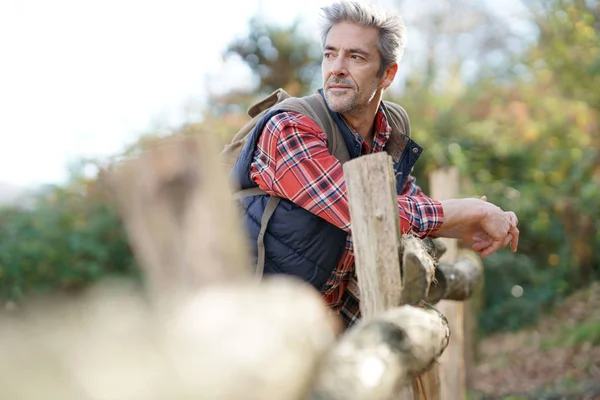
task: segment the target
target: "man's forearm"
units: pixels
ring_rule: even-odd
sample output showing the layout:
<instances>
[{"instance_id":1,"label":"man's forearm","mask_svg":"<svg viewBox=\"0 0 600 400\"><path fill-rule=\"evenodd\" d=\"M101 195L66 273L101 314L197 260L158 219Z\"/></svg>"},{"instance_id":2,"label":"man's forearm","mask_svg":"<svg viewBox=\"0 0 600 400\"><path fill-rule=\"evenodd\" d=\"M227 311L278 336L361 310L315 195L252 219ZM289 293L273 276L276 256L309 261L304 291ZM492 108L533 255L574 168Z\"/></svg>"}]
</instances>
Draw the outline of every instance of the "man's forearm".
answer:
<instances>
[{"instance_id":1,"label":"man's forearm","mask_svg":"<svg viewBox=\"0 0 600 400\"><path fill-rule=\"evenodd\" d=\"M433 236L439 237L456 238L462 238L462 233L464 226L477 222L484 218L486 214L486 202L475 198L465 198L461 199L449 199L439 201L442 205L444 218L442 225Z\"/></svg>"}]
</instances>

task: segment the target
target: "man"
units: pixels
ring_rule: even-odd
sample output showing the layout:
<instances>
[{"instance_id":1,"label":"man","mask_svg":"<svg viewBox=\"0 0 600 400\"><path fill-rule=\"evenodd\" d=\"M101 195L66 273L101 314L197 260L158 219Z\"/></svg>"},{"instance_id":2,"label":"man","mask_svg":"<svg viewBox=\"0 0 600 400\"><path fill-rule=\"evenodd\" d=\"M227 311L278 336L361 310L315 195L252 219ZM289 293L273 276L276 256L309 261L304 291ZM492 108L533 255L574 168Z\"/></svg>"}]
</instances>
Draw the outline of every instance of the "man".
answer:
<instances>
[{"instance_id":1,"label":"man","mask_svg":"<svg viewBox=\"0 0 600 400\"><path fill-rule=\"evenodd\" d=\"M355 275L348 203L342 163L328 151L328 137L314 120L301 112L281 111L266 115L258 125L232 172L244 190L256 186L267 194L245 197L242 202L253 239L264 236L265 261L264 272L290 274L300 277L322 292L324 298L349 327L359 316L359 295ZM322 31L323 49L322 71L324 88L319 92L327 106L330 117L343 137L351 158L380 151L390 152L400 132L391 126L390 116L382 101L383 91L393 83L398 67L397 63L403 51L405 28L400 18L359 2L340 1L324 8L325 23ZM434 201L423 194L410 173L421 148L409 138L394 166L399 185L398 201L401 232L412 232L420 237L449 237L464 239L484 258L510 243L513 251L517 249L519 233L515 213L505 211L486 201L485 197ZM260 233L258 229L269 205L269 196L282 199L277 204L265 232Z\"/></svg>"}]
</instances>

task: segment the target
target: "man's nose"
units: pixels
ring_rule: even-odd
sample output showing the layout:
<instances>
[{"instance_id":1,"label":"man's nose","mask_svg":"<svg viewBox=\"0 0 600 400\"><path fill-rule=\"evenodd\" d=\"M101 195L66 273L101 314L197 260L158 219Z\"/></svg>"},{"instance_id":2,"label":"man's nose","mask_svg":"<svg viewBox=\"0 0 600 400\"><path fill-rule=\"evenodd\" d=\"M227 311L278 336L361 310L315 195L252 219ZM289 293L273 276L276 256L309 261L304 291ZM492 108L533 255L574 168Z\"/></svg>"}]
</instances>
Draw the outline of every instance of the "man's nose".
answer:
<instances>
[{"instance_id":1,"label":"man's nose","mask_svg":"<svg viewBox=\"0 0 600 400\"><path fill-rule=\"evenodd\" d=\"M343 76L347 75L347 68L346 63L344 57L338 56L338 58L337 56L333 62L332 62L330 71L331 75L336 76Z\"/></svg>"}]
</instances>

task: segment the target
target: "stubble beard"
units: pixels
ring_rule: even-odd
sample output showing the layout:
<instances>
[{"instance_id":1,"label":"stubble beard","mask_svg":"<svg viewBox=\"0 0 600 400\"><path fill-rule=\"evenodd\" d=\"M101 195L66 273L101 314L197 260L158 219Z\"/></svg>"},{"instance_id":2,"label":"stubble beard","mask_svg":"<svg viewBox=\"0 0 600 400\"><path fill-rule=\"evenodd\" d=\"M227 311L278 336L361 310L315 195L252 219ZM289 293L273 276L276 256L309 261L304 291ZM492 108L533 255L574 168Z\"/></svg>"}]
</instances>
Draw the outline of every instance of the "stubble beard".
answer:
<instances>
[{"instance_id":1,"label":"stubble beard","mask_svg":"<svg viewBox=\"0 0 600 400\"><path fill-rule=\"evenodd\" d=\"M359 114L368 107L369 102L372 101L376 93L376 91L369 95L362 93L357 89L351 89L349 92L347 91L343 93L336 93L329 90L325 91L325 95L329 108L333 111L338 113L354 115Z\"/></svg>"},{"instance_id":2,"label":"stubble beard","mask_svg":"<svg viewBox=\"0 0 600 400\"><path fill-rule=\"evenodd\" d=\"M359 106L358 93L354 91L351 93L333 93L329 91L326 94L328 104L332 111L344 114L351 113L356 110Z\"/></svg>"}]
</instances>

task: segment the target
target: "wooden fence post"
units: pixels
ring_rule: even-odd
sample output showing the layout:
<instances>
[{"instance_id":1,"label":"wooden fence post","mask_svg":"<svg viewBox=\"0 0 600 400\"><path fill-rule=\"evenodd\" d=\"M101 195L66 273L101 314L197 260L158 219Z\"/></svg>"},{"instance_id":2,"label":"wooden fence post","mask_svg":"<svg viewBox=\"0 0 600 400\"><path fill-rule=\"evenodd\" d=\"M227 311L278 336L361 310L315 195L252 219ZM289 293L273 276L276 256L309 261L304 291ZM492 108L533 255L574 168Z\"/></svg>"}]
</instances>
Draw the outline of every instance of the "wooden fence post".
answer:
<instances>
[{"instance_id":1,"label":"wooden fence post","mask_svg":"<svg viewBox=\"0 0 600 400\"><path fill-rule=\"evenodd\" d=\"M400 241L399 222L394 173L389 155L382 152L362 158L360 163L350 162L344 164L344 174L346 178L352 225L352 234L356 264L356 271L361 297L360 306L363 317L367 318L401 304L402 287L398 246Z\"/></svg>"},{"instance_id":2,"label":"wooden fence post","mask_svg":"<svg viewBox=\"0 0 600 400\"><path fill-rule=\"evenodd\" d=\"M439 359L440 394L442 400L466 400L465 350L464 337L464 305L462 301L441 300L435 307L447 318L452 336L448 347ZM438 200L457 198L459 193L459 173L456 167L435 171L431 174L429 184L431 197ZM452 263L456 260L458 249L456 239L442 239L447 248L446 252L439 261Z\"/></svg>"},{"instance_id":3,"label":"wooden fence post","mask_svg":"<svg viewBox=\"0 0 600 400\"><path fill-rule=\"evenodd\" d=\"M352 232L356 263L356 271L361 298L361 314L366 318L374 316L386 310L400 305L403 288L398 247L400 240L397 194L393 168L390 157L385 153L377 153L361 160L362 163L348 163L344 164L345 178L347 183L352 225ZM413 389L415 381L412 386L405 386L398 394L398 400L419 400L418 390Z\"/></svg>"},{"instance_id":4,"label":"wooden fence post","mask_svg":"<svg viewBox=\"0 0 600 400\"><path fill-rule=\"evenodd\" d=\"M419 347L418 340L414 340L416 336L427 337L429 349L436 348L439 352L443 351L447 343L448 331L443 318L437 312L433 319L427 315L428 311L407 305L400 307L402 303L403 279L400 267L399 245L401 240L399 226L398 205L396 194L395 178L390 157L387 153L377 153L360 158L344 164L344 173L347 185L358 283L362 316L363 320L374 321L382 315L391 315L390 310L416 314L405 317L407 324L398 330L399 334L409 344L402 347ZM364 385L349 385L353 389L339 399L381 399L420 400L419 391L412 392L416 381L409 374L408 383L413 382L413 388L409 385L400 385L402 375L406 377L406 372L417 357L414 351L412 357L393 356L387 360L387 369L394 371L396 376L391 378L394 373L389 372L385 378L382 371L379 380L380 384L373 384L373 390L365 389ZM347 369L355 365L364 366L366 361L374 360L372 368L377 370L377 358L364 351L365 343L374 342L381 339L358 340L359 336L367 330L364 325L347 335L349 344L344 344L344 353L348 354L350 349L365 353L361 361L358 356L343 356L341 351L337 362L330 362L334 367ZM375 338L381 337L382 333L373 328L370 335ZM419 326L415 336L411 335L415 325ZM328 379L332 381L339 377L332 373ZM415 256L419 250L415 248L411 255ZM413 247L412 241L407 241L407 246ZM404 248L403 259L409 250ZM428 320L437 321L432 324L427 323ZM384 329L390 330L389 324Z\"/></svg>"}]
</instances>

